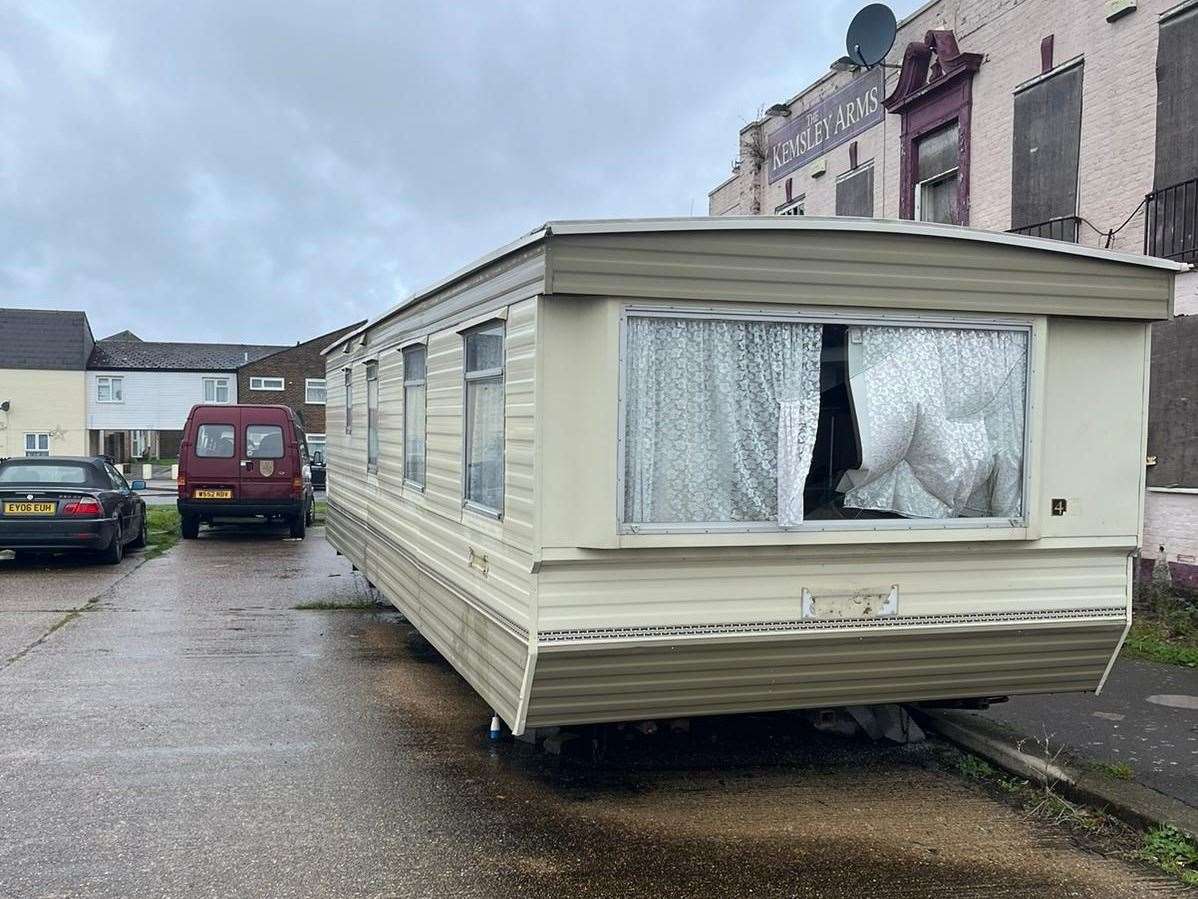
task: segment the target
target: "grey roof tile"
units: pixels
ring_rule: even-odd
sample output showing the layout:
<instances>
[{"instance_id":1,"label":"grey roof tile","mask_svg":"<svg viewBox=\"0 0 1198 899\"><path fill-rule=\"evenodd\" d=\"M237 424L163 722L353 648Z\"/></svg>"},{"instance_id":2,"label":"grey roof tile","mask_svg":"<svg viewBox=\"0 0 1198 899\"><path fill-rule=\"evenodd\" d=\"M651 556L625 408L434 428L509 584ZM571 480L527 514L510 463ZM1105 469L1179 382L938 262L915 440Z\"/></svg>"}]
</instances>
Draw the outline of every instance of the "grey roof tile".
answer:
<instances>
[{"instance_id":1,"label":"grey roof tile","mask_svg":"<svg viewBox=\"0 0 1198 899\"><path fill-rule=\"evenodd\" d=\"M0 369L61 370L84 370L94 342L85 312L74 311L0 308Z\"/></svg>"}]
</instances>

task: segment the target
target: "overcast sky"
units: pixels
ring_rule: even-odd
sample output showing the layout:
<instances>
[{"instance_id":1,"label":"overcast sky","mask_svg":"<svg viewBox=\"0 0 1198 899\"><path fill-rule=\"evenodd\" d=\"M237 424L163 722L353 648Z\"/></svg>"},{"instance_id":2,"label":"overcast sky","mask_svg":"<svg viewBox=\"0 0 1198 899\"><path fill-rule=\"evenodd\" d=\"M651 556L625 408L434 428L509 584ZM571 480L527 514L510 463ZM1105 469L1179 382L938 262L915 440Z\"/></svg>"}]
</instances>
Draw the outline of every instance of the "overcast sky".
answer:
<instances>
[{"instance_id":1,"label":"overcast sky","mask_svg":"<svg viewBox=\"0 0 1198 899\"><path fill-rule=\"evenodd\" d=\"M706 214L706 193L729 174L738 130L764 106L793 96L843 52L843 33L862 0L549 2L408 3L389 0L338 2L215 0L199 2L0 0L0 305L86 310L98 338L128 327L146 339L290 343L378 313L406 294L553 218ZM901 17L918 4L908 0L892 4Z\"/></svg>"}]
</instances>

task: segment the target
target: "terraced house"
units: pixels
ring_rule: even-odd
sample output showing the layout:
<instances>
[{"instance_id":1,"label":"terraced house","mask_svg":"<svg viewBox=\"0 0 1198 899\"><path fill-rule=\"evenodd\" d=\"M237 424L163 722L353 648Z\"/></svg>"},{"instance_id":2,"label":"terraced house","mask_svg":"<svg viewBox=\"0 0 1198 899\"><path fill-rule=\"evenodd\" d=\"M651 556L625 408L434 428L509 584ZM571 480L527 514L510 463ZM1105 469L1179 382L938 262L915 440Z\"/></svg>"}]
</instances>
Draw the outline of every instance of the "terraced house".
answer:
<instances>
[{"instance_id":1,"label":"terraced house","mask_svg":"<svg viewBox=\"0 0 1198 899\"><path fill-rule=\"evenodd\" d=\"M88 365L86 395L89 438L88 452L108 454L119 462L137 458L172 458L177 456L183 425L192 406L199 403L237 403L239 366L285 348L277 345L259 345L144 341L128 330L95 342Z\"/></svg>"},{"instance_id":2,"label":"terraced house","mask_svg":"<svg viewBox=\"0 0 1198 899\"><path fill-rule=\"evenodd\" d=\"M86 315L77 311L0 309L0 458L19 456L79 455L87 451L86 408L86 366L95 342Z\"/></svg>"},{"instance_id":3,"label":"terraced house","mask_svg":"<svg viewBox=\"0 0 1198 899\"><path fill-rule=\"evenodd\" d=\"M1030 235L1198 264L1198 0L931 0L899 23L898 36L884 68L865 69L829 50L830 71L789 99L763 98L762 114L742 129L732 174L709 194L711 215L829 215L918 220ZM1198 584L1198 419L1190 410L1198 380L1198 272L1178 277L1173 320L1155 324L1146 472L1149 488L1144 525L1144 553L1148 560L1165 559L1175 576ZM1103 397L1095 395L1093 432L1077 439L1100 438Z\"/></svg>"}]
</instances>

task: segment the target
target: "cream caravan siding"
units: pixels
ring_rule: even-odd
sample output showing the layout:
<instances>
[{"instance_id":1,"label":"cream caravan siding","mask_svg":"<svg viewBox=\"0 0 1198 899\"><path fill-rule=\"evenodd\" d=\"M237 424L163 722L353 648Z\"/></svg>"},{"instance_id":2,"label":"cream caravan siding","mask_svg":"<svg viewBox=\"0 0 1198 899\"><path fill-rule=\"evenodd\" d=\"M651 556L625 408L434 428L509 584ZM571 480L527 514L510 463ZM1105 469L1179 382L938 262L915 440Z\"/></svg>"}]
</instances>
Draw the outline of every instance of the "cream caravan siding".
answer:
<instances>
[{"instance_id":1,"label":"cream caravan siding","mask_svg":"<svg viewBox=\"0 0 1198 899\"><path fill-rule=\"evenodd\" d=\"M645 298L784 303L969 312L1069 315L1148 319L1165 319L1170 312L1173 272L1101 258L1049 252L1025 246L862 229L857 231L813 230L811 225L797 233L791 230L674 231L645 233L558 235L551 237L547 292Z\"/></svg>"},{"instance_id":2,"label":"cream caravan siding","mask_svg":"<svg viewBox=\"0 0 1198 899\"><path fill-rule=\"evenodd\" d=\"M944 544L931 551L927 545L712 548L698 553L681 550L614 550L589 553L587 561L544 563L538 585L539 631L544 639L559 633L620 628L722 626L732 628L800 620L803 589L817 596L858 592L886 594L892 587L898 587L900 617L932 616L947 622L1045 612L1062 614L1075 611L1122 615L1127 602L1127 548L1093 549L1053 549L1044 545L1002 544Z\"/></svg>"},{"instance_id":3,"label":"cream caravan siding","mask_svg":"<svg viewBox=\"0 0 1198 899\"><path fill-rule=\"evenodd\" d=\"M900 702L1027 693L1095 690L1124 628L1121 623L1076 621L1071 623L998 627L966 632L924 630L893 634L880 632L794 637L756 636L750 639L677 642L662 645L620 648L540 648L527 721L528 726L642 719L672 716Z\"/></svg>"},{"instance_id":4,"label":"cream caravan siding","mask_svg":"<svg viewBox=\"0 0 1198 899\"><path fill-rule=\"evenodd\" d=\"M535 455L534 392L537 337L537 299L531 297L491 312L505 319L505 510L500 520L463 507L463 340L460 329L474 319L456 315L414 338L404 327L404 314L365 333L366 343L347 354L335 351L328 355L329 539L398 607L510 725L516 722L529 659L532 626ZM426 482L424 490L403 481L403 357L400 349L411 338L426 345ZM366 361L377 360L379 369L379 464L377 473L366 471ZM353 372L353 434L344 434L344 367ZM419 311L421 321L431 321L427 311Z\"/></svg>"}]
</instances>

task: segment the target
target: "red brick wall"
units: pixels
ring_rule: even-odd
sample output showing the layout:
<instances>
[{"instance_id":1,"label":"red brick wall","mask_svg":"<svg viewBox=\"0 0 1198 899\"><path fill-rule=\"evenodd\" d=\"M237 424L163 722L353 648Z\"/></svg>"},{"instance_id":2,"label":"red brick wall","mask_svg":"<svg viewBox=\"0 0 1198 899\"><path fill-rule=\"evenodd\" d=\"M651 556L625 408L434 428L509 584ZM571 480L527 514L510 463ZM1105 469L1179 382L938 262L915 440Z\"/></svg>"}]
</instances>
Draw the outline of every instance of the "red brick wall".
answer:
<instances>
[{"instance_id":1,"label":"red brick wall","mask_svg":"<svg viewBox=\"0 0 1198 899\"><path fill-rule=\"evenodd\" d=\"M321 336L243 366L237 370L237 402L243 404L288 405L300 415L307 433L326 433L325 405L305 403L306 379L325 378L325 359L320 352L343 334L359 325L355 324ZM250 390L251 377L284 378L284 391Z\"/></svg>"}]
</instances>

